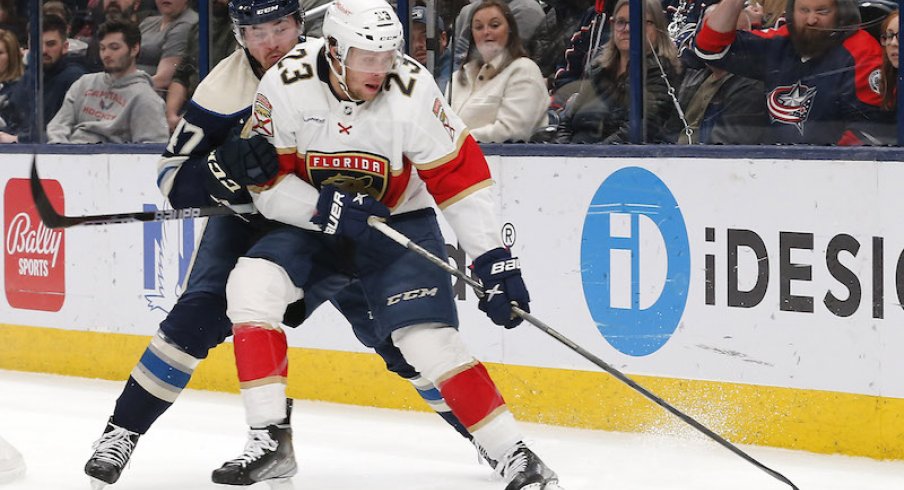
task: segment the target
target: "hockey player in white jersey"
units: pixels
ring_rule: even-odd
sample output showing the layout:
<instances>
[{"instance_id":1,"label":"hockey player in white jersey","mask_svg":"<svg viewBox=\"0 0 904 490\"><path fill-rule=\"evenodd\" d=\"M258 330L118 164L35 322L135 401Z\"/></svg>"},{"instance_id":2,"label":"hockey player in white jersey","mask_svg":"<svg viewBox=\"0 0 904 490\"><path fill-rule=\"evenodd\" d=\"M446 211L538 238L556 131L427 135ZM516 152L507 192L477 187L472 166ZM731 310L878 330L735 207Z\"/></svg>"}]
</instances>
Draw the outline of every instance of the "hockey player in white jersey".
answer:
<instances>
[{"instance_id":1,"label":"hockey player in white jersey","mask_svg":"<svg viewBox=\"0 0 904 490\"><path fill-rule=\"evenodd\" d=\"M161 190L174 207L210 206L217 200L238 203L251 198L242 185L250 175L272 177L278 169L277 153L264 138L241 140L235 131L250 115L256 89L261 76L297 44L302 33L303 19L298 0L230 0L229 5L237 39L242 47L218 64L199 86L160 161L158 179ZM238 259L273 224L259 216L223 216L208 220L192 264L187 287L132 371L101 437L95 442L94 451L84 467L95 489L117 482L140 438L177 399L189 381L196 367L212 348L223 342L231 333L232 324L226 316L226 278ZM408 365L395 347L388 343L370 343L390 370L411 381L430 406L467 439L471 437L451 412L435 388ZM300 313L299 318L287 319L290 324L299 323L304 315ZM243 470L250 472L257 468L249 463Z\"/></svg>"},{"instance_id":2,"label":"hockey player in white jersey","mask_svg":"<svg viewBox=\"0 0 904 490\"><path fill-rule=\"evenodd\" d=\"M253 107L251 131L270 140L279 153L280 171L274 179L259 179L252 197L263 215L288 224L263 236L238 262L227 283L228 315L232 321L237 368L248 425L278 429L285 421L286 338L278 324L285 306L303 297L342 297L346 318L369 315L373 322L366 342L390 341L410 364L441 391L451 409L493 459L498 460L497 471L506 479L506 490L557 489L557 476L524 444L520 429L484 366L469 353L457 331L458 319L449 275L369 228L367 218L377 215L436 256L447 257L432 203L438 204L473 262L472 271L489 293L478 304L495 323L512 329L522 321L510 311L513 303L528 311L529 297L518 262L502 244L492 190L493 183L483 153L458 116L451 111L427 69L401 53L403 30L394 11L382 0L337 0L327 11L322 27L324 39L306 39L263 77ZM245 459L268 460L268 466L295 469L291 439L265 445L249 439ZM214 482L245 485L232 477L239 472L233 459L214 472Z\"/></svg>"}]
</instances>

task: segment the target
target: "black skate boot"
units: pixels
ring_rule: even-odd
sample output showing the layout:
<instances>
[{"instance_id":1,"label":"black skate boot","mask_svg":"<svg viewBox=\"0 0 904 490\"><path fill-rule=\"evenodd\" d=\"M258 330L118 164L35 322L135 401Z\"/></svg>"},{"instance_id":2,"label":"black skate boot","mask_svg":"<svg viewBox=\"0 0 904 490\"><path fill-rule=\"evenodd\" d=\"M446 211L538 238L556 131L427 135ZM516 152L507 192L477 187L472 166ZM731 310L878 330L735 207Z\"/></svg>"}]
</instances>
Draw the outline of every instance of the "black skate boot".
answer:
<instances>
[{"instance_id":1,"label":"black skate boot","mask_svg":"<svg viewBox=\"0 0 904 490\"><path fill-rule=\"evenodd\" d=\"M95 451L86 464L84 469L86 474L92 478L92 488L100 489L107 485L116 483L129 460L140 436L140 434L127 430L112 423L112 417L110 417L103 434L92 446Z\"/></svg>"},{"instance_id":2,"label":"black skate boot","mask_svg":"<svg viewBox=\"0 0 904 490\"><path fill-rule=\"evenodd\" d=\"M523 444L519 442L500 459L497 471L508 483L504 490L562 490L558 485L558 476L543 463L541 459Z\"/></svg>"},{"instance_id":3,"label":"black skate boot","mask_svg":"<svg viewBox=\"0 0 904 490\"><path fill-rule=\"evenodd\" d=\"M219 484L247 486L263 481L269 481L272 487L277 488L297 473L297 468L292 441L292 431L290 423L291 399L287 402L287 417L282 423L260 428L252 427L249 431L244 451L240 456L223 464L220 468L213 471L212 476L212 481Z\"/></svg>"}]
</instances>

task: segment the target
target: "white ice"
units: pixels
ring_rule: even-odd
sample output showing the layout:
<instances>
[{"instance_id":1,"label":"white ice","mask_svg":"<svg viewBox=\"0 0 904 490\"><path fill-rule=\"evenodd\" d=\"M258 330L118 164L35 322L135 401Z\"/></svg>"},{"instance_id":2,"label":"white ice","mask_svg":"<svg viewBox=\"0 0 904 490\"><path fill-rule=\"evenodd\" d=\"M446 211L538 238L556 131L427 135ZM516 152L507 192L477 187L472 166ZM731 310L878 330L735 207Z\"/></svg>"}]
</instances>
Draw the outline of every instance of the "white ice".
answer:
<instances>
[{"instance_id":1,"label":"white ice","mask_svg":"<svg viewBox=\"0 0 904 490\"><path fill-rule=\"evenodd\" d=\"M433 414L300 401L294 412L295 447L300 468L293 485L299 490L504 490L504 483L492 479L489 467L478 464L475 450ZM734 490L761 490L790 488L718 445L703 438L613 433L524 424L525 436L537 453L558 473L565 490L729 489ZM3 486L3 490L44 490L91 489L82 468L91 451L91 444L100 434L123 384L115 382L0 370L0 434L22 452L28 466L25 478ZM119 482L107 490L187 490L235 488L215 485L209 481L210 471L243 450L245 430L241 401L237 395L188 390L140 441L131 462ZM904 462L890 462L742 445L749 454L790 478L802 490L881 490L904 489ZM267 490L266 484L257 484L251 490Z\"/></svg>"}]
</instances>

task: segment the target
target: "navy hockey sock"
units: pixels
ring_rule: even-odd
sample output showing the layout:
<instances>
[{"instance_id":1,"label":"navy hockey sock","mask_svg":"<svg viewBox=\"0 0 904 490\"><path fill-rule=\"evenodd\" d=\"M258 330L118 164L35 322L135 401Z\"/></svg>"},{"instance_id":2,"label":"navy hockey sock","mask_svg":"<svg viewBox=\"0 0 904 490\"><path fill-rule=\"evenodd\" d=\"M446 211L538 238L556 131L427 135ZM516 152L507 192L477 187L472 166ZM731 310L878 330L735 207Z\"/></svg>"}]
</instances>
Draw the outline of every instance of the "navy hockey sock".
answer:
<instances>
[{"instance_id":1,"label":"navy hockey sock","mask_svg":"<svg viewBox=\"0 0 904 490\"><path fill-rule=\"evenodd\" d=\"M143 435L156 420L162 414L170 407L188 383L200 359L191 356L169 342L165 335L159 331L153 338L138 363L133 370L120 396L117 400L113 416L113 424Z\"/></svg>"}]
</instances>

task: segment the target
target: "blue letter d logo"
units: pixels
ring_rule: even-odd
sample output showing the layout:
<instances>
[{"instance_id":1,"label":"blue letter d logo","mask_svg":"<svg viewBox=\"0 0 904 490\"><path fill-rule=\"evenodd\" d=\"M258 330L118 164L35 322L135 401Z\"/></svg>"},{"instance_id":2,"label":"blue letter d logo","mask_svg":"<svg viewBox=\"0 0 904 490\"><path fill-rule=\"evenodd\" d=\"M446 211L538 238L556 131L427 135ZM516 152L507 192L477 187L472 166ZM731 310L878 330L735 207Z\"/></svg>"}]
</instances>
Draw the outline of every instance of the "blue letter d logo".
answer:
<instances>
[{"instance_id":1,"label":"blue letter d logo","mask_svg":"<svg viewBox=\"0 0 904 490\"><path fill-rule=\"evenodd\" d=\"M639 167L628 167L616 171L605 180L594 196L584 223L581 250L581 268L584 293L591 315L604 338L620 352L634 356L648 355L660 349L676 330L686 305L690 268L690 253L686 227L676 200L663 182L653 173Z\"/></svg>"}]
</instances>

